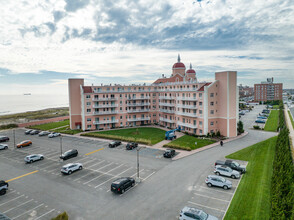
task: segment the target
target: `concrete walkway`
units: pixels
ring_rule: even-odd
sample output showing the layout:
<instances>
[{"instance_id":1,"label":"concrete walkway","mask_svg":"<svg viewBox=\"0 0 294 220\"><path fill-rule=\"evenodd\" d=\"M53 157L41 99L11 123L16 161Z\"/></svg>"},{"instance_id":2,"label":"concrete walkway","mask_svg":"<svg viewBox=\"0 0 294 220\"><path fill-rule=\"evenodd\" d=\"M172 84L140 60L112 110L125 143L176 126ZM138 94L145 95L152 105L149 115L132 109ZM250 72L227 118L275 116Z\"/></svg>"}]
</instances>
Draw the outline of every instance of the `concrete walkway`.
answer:
<instances>
[{"instance_id":1,"label":"concrete walkway","mask_svg":"<svg viewBox=\"0 0 294 220\"><path fill-rule=\"evenodd\" d=\"M292 125L291 120L289 116L288 111L289 110L287 106L288 105L284 105L284 113L285 117L286 125L289 130L290 145L291 147L293 157L294 155L294 130Z\"/></svg>"}]
</instances>

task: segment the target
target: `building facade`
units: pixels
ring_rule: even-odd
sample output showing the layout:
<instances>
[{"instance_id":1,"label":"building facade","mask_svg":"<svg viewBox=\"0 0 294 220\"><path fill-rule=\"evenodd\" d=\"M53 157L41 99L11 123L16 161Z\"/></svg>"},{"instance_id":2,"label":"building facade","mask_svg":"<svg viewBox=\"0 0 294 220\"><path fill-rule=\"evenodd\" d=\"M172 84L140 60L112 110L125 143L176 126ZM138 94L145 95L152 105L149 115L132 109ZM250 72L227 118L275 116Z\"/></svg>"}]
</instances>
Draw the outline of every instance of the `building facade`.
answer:
<instances>
[{"instance_id":1,"label":"building facade","mask_svg":"<svg viewBox=\"0 0 294 220\"><path fill-rule=\"evenodd\" d=\"M267 78L267 81L263 82L262 82L259 84L254 84L254 100L259 102L262 101L263 101L282 100L283 88L283 84L281 83L273 83L274 79L272 78Z\"/></svg>"},{"instance_id":2,"label":"building facade","mask_svg":"<svg viewBox=\"0 0 294 220\"><path fill-rule=\"evenodd\" d=\"M171 77L168 78L163 76L150 85L130 85L126 86L117 84L113 85L87 86L84 85L84 79L69 79L70 125L71 129L94 130L102 130L120 127L130 127L151 124L159 125L171 128L175 128L180 126L183 131L199 135L220 131L221 134L228 137L233 137L237 135L237 126L239 107L238 101L237 72L233 71L219 72L215 73L215 81L211 82L197 82L196 73L190 64L190 69L186 71L185 65L180 62L180 57L178 57L178 62L173 65Z\"/></svg>"}]
</instances>

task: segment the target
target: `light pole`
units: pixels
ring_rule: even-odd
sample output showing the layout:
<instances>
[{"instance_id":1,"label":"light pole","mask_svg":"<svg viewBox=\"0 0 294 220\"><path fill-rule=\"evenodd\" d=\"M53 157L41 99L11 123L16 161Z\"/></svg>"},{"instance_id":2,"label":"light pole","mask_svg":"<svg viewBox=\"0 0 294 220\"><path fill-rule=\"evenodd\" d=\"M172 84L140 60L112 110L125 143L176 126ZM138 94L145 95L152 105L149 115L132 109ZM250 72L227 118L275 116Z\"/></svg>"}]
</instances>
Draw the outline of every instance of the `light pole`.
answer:
<instances>
[{"instance_id":1,"label":"light pole","mask_svg":"<svg viewBox=\"0 0 294 220\"><path fill-rule=\"evenodd\" d=\"M144 148L147 148L145 146L143 147L138 147L136 148L137 152L137 182L140 182L139 171L139 151Z\"/></svg>"},{"instance_id":2,"label":"light pole","mask_svg":"<svg viewBox=\"0 0 294 220\"><path fill-rule=\"evenodd\" d=\"M15 141L15 129L13 129L13 133L14 145L14 150L16 148Z\"/></svg>"},{"instance_id":3,"label":"light pole","mask_svg":"<svg viewBox=\"0 0 294 220\"><path fill-rule=\"evenodd\" d=\"M60 134L60 147L61 155L59 156L62 156L62 136Z\"/></svg>"}]
</instances>

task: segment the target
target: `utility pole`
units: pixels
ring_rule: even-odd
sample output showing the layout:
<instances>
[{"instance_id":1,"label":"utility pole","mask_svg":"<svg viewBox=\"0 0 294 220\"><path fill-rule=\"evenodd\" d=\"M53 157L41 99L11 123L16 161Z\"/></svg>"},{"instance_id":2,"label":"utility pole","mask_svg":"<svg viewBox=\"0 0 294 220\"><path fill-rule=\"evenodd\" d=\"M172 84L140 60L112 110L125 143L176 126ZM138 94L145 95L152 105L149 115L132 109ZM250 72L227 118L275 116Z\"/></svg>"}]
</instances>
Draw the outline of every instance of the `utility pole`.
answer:
<instances>
[{"instance_id":1,"label":"utility pole","mask_svg":"<svg viewBox=\"0 0 294 220\"><path fill-rule=\"evenodd\" d=\"M15 129L13 129L13 133L14 145L14 150L16 148L15 141Z\"/></svg>"},{"instance_id":2,"label":"utility pole","mask_svg":"<svg viewBox=\"0 0 294 220\"><path fill-rule=\"evenodd\" d=\"M138 147L136 148L137 152L137 182L140 182L139 171L139 151L144 148L147 148L145 147Z\"/></svg>"},{"instance_id":3,"label":"utility pole","mask_svg":"<svg viewBox=\"0 0 294 220\"><path fill-rule=\"evenodd\" d=\"M60 148L61 154L60 157L62 154L62 136L60 134Z\"/></svg>"}]
</instances>

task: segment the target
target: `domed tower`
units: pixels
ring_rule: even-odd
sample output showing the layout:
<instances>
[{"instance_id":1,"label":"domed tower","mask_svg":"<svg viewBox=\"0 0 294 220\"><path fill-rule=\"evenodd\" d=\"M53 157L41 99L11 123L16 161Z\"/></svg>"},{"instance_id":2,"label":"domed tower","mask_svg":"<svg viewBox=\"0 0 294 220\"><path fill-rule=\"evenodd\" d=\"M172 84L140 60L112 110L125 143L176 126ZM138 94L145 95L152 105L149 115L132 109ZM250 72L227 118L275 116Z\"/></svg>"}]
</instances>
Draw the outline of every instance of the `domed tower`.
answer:
<instances>
[{"instance_id":1,"label":"domed tower","mask_svg":"<svg viewBox=\"0 0 294 220\"><path fill-rule=\"evenodd\" d=\"M193 70L192 65L190 62L190 69L188 70L187 71L185 75L185 80L188 81L193 81L197 80L196 77L196 73L194 69Z\"/></svg>"},{"instance_id":2,"label":"domed tower","mask_svg":"<svg viewBox=\"0 0 294 220\"><path fill-rule=\"evenodd\" d=\"M182 75L183 76L185 75L185 71L186 69L185 65L181 62L180 61L180 56L178 53L178 62L173 65L172 70L172 76L174 76L178 73Z\"/></svg>"}]
</instances>

